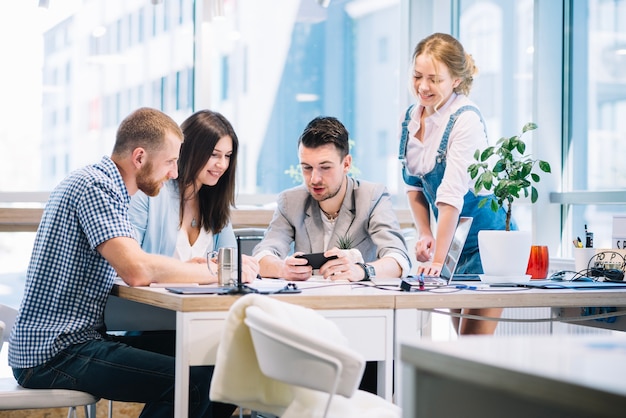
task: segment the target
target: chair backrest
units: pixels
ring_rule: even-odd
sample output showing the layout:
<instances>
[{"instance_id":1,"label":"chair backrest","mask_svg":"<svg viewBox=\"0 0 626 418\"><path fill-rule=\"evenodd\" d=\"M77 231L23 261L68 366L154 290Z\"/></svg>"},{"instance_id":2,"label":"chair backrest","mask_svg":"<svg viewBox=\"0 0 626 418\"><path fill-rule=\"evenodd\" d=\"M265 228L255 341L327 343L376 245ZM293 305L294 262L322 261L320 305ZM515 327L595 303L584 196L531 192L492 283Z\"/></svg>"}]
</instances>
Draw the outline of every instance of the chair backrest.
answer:
<instances>
[{"instance_id":1,"label":"chair backrest","mask_svg":"<svg viewBox=\"0 0 626 418\"><path fill-rule=\"evenodd\" d=\"M4 322L4 332L2 337L1 342L8 342L11 330L14 324L18 311L14 308L4 304L0 304L0 321Z\"/></svg>"},{"instance_id":2,"label":"chair backrest","mask_svg":"<svg viewBox=\"0 0 626 418\"><path fill-rule=\"evenodd\" d=\"M245 237L245 240L240 240L241 249L241 253L247 255L252 255L254 248L263 238L266 230L263 228L237 228L233 231L236 237Z\"/></svg>"},{"instance_id":3,"label":"chair backrest","mask_svg":"<svg viewBox=\"0 0 626 418\"><path fill-rule=\"evenodd\" d=\"M365 360L359 353L347 347L325 339L306 334L294 326L285 324L280 318L270 315L255 304L246 308L246 315L245 322L250 331L260 369L268 377L290 384L329 393L331 398L336 393L350 398L357 389L363 374L365 365Z\"/></svg>"}]
</instances>

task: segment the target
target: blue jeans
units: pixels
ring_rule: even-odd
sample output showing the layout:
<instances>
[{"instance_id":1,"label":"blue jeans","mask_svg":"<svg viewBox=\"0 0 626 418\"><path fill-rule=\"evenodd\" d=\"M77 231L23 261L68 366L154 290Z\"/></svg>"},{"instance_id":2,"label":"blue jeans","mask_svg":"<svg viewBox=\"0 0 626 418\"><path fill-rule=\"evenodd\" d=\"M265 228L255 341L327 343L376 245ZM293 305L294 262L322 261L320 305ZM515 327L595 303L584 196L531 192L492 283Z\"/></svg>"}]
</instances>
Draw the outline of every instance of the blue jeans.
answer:
<instances>
[{"instance_id":1,"label":"blue jeans","mask_svg":"<svg viewBox=\"0 0 626 418\"><path fill-rule=\"evenodd\" d=\"M171 418L174 413L175 359L170 356L136 348L119 342L104 340L93 340L66 348L45 364L28 369L13 369L14 376L20 385L29 388L59 388L80 390L105 399L120 401L144 403L145 405L140 417L162 418ZM211 366L190 368L189 417L214 417L213 406L209 399L209 388L213 370ZM231 413L235 406L229 406Z\"/></svg>"}]
</instances>

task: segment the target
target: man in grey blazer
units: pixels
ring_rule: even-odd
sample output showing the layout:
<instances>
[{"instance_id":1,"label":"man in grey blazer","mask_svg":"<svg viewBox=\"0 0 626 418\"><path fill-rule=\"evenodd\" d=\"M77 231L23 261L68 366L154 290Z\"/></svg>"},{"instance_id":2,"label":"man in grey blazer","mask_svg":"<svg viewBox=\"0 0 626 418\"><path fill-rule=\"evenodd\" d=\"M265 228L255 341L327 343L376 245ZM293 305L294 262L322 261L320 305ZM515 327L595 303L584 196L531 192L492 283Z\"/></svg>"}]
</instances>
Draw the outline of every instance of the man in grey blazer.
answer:
<instances>
[{"instance_id":1,"label":"man in grey blazer","mask_svg":"<svg viewBox=\"0 0 626 418\"><path fill-rule=\"evenodd\" d=\"M323 253L327 257L337 256L321 266L319 273L326 279L358 281L375 277L402 277L408 275L411 267L410 259L389 194L384 185L357 180L347 175L353 162L349 150L349 134L341 122L334 117L317 117L308 124L298 141L298 151L304 181L302 185L282 192L278 198L277 207L264 238L255 248L253 254L259 261L262 277L277 277L289 280L306 280L312 276L313 270L306 260L296 256L305 253Z\"/></svg>"}]
</instances>

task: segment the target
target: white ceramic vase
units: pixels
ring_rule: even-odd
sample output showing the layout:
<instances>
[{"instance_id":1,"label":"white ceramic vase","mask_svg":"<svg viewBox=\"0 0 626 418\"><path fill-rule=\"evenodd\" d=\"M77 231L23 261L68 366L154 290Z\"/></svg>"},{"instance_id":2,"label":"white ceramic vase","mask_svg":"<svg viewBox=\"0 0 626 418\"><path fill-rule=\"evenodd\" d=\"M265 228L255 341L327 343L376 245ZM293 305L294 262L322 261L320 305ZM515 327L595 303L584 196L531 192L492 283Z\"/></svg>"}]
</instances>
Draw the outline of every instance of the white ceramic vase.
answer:
<instances>
[{"instance_id":1,"label":"white ceramic vase","mask_svg":"<svg viewBox=\"0 0 626 418\"><path fill-rule=\"evenodd\" d=\"M478 233L478 243L484 274L490 276L522 276L526 274L532 241L531 233L527 231L506 231L480 230Z\"/></svg>"}]
</instances>

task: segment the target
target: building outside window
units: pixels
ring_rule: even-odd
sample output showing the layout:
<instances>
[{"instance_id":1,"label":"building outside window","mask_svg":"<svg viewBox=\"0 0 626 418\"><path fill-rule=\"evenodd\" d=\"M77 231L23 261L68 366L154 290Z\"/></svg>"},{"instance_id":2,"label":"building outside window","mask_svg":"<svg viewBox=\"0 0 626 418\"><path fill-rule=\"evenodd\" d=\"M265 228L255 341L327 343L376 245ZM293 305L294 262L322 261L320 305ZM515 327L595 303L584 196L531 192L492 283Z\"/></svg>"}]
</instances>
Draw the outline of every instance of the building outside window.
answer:
<instances>
[{"instance_id":1,"label":"building outside window","mask_svg":"<svg viewBox=\"0 0 626 418\"><path fill-rule=\"evenodd\" d=\"M519 204L515 214L522 229L533 229L535 243L550 244L554 256L571 257L571 239L582 234L585 223L595 233L596 246L610 246L612 215L626 213L626 179L624 147L618 146L625 135L626 72L622 71L626 58L626 0L557 1L553 0L368 0L332 0L326 9L315 0L224 0L224 16L212 16L208 0L165 0L154 6L150 0L51 1L49 10L37 9L35 0L0 5L0 26L5 32L0 43L0 53L17 64L0 68L0 134L1 160L0 193L49 191L71 171L111 153L118 124L130 111L141 106L159 107L180 123L194 111L207 107L222 113L233 123L241 142L237 201L270 207L277 193L296 184L289 168L297 167L297 137L315 115L336 115L350 130L357 177L386 184L398 209L407 207L397 154L399 127L402 114L412 100L407 89L411 53L418 40L437 30L457 36L474 58L480 71L470 97L479 105L487 123L490 141L518 133L524 123L534 120L540 128L532 133L529 152L551 163L555 173L542 178L538 205ZM0 233L0 277L4 274L24 275L33 233ZM4 201L0 204L23 206L23 202Z\"/></svg>"}]
</instances>

